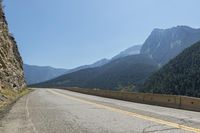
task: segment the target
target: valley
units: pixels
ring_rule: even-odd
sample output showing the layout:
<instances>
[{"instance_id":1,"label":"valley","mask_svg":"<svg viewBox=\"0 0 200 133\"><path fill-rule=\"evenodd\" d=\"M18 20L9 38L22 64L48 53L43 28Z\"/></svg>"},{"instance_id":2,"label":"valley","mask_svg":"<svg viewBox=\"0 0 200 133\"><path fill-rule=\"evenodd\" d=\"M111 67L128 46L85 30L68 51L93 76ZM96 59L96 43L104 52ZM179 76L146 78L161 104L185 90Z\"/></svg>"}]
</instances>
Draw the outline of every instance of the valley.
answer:
<instances>
[{"instance_id":1,"label":"valley","mask_svg":"<svg viewBox=\"0 0 200 133\"><path fill-rule=\"evenodd\" d=\"M163 133L200 133L200 32L199 1L183 1L179 0L173 1L153 1L129 0L125 1L117 0L102 1L89 0L85 1L81 0L58 0L60 1L37 0L5 1L0 0L0 133Z\"/></svg>"}]
</instances>

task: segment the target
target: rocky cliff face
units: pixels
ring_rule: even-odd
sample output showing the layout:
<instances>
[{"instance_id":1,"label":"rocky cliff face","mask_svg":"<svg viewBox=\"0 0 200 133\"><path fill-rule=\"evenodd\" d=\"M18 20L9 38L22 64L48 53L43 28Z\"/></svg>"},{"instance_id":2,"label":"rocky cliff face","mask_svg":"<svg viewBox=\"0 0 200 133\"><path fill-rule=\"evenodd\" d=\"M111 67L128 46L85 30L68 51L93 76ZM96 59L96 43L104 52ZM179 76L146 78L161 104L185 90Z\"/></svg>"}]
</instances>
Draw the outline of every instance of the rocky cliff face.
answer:
<instances>
[{"instance_id":1,"label":"rocky cliff face","mask_svg":"<svg viewBox=\"0 0 200 133\"><path fill-rule=\"evenodd\" d=\"M22 59L20 55L17 47L16 42L13 36L9 33L8 28L8 26L5 17L2 7L2 3L1 5L0 10L0 89L7 88L11 88L15 90L25 87L26 84L25 83L23 69L23 64Z\"/></svg>"},{"instance_id":2,"label":"rocky cliff face","mask_svg":"<svg viewBox=\"0 0 200 133\"><path fill-rule=\"evenodd\" d=\"M141 50L141 53L149 55L150 57L156 61L161 64L164 64L175 57L182 52L185 48L189 47L193 44L200 40L200 29L195 29L190 27L184 26L178 26L168 29L155 29L147 39L144 44Z\"/></svg>"},{"instance_id":3,"label":"rocky cliff face","mask_svg":"<svg viewBox=\"0 0 200 133\"><path fill-rule=\"evenodd\" d=\"M112 60L113 60L124 57L132 55L135 55L140 54L140 51L142 47L142 45L135 45L123 51L117 55L112 58Z\"/></svg>"}]
</instances>

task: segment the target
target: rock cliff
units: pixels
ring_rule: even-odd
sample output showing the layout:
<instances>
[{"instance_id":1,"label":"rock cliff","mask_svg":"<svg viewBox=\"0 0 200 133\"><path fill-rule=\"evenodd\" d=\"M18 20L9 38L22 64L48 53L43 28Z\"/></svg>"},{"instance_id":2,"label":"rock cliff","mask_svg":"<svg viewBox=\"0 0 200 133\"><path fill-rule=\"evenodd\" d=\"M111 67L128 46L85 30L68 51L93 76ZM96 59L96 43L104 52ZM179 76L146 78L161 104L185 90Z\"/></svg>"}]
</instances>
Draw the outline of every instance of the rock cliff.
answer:
<instances>
[{"instance_id":1,"label":"rock cliff","mask_svg":"<svg viewBox=\"0 0 200 133\"><path fill-rule=\"evenodd\" d=\"M163 65L164 64L168 63L168 61L172 59L182 52L185 49L189 47L200 40L200 29L196 29L186 26L179 26L175 27L167 29L154 29L150 36L147 39L143 45L141 51L142 54L146 54L148 55L158 63Z\"/></svg>"},{"instance_id":2,"label":"rock cliff","mask_svg":"<svg viewBox=\"0 0 200 133\"><path fill-rule=\"evenodd\" d=\"M0 12L0 89L6 88L10 88L16 90L18 90L25 87L26 85L24 78L23 66L23 62L18 50L16 42L13 36L9 33L8 29L8 25L3 11L2 5L1 3Z\"/></svg>"}]
</instances>

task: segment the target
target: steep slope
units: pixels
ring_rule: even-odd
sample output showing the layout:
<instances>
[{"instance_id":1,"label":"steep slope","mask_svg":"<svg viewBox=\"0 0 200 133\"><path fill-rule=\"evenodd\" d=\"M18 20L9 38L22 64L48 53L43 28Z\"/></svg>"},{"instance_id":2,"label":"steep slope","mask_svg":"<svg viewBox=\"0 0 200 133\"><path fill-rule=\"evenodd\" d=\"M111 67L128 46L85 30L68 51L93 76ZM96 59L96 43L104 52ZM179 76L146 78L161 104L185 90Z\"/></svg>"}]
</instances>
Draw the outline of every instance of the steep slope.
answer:
<instances>
[{"instance_id":1,"label":"steep slope","mask_svg":"<svg viewBox=\"0 0 200 133\"><path fill-rule=\"evenodd\" d=\"M86 87L92 88L113 89L120 89L120 90L128 87L132 87L132 88L143 83L148 77L149 76L158 69L158 65L152 60L148 57L143 55L131 55L133 56L128 56L117 59L104 66L100 69L103 69L101 73L96 77L93 79L89 81L88 80Z\"/></svg>"},{"instance_id":2,"label":"steep slope","mask_svg":"<svg viewBox=\"0 0 200 133\"><path fill-rule=\"evenodd\" d=\"M132 55L140 54L140 51L142 47L142 45L135 45L121 52L117 55L112 58L112 60L127 56Z\"/></svg>"},{"instance_id":3,"label":"steep slope","mask_svg":"<svg viewBox=\"0 0 200 133\"><path fill-rule=\"evenodd\" d=\"M25 83L23 69L23 65L22 59L18 51L17 45L13 36L9 33L8 28L8 27L3 11L2 7L2 3L1 2L0 13L0 31L1 29L0 36L0 90L6 88L8 88L16 90L23 88L26 84Z\"/></svg>"},{"instance_id":4,"label":"steep slope","mask_svg":"<svg viewBox=\"0 0 200 133\"><path fill-rule=\"evenodd\" d=\"M65 69L59 69L51 67L48 67L36 66L24 64L24 72L26 81L28 85L42 82L55 78L64 74L69 71Z\"/></svg>"},{"instance_id":5,"label":"steep slope","mask_svg":"<svg viewBox=\"0 0 200 133\"><path fill-rule=\"evenodd\" d=\"M200 41L189 48L185 50L179 55L174 59L172 60L156 73L152 76L149 79L145 84L143 91L148 92L162 93L166 94L185 95L199 97L200 97Z\"/></svg>"},{"instance_id":6,"label":"steep slope","mask_svg":"<svg viewBox=\"0 0 200 133\"><path fill-rule=\"evenodd\" d=\"M117 55L112 58L111 60L105 59L100 60L95 63L94 64L81 66L70 70L66 73L70 73L85 69L90 68L98 67L106 64L113 60L123 57L131 55L141 54L145 54L149 56L161 65L165 64L166 63L171 59L172 59L179 54L186 48L190 46L196 42L199 41L200 35L200 29L196 29L185 26L178 26L173 28L165 29L154 29L143 45L136 45L129 48L123 51Z\"/></svg>"},{"instance_id":7,"label":"steep slope","mask_svg":"<svg viewBox=\"0 0 200 133\"><path fill-rule=\"evenodd\" d=\"M85 69L90 68L100 67L108 63L113 60L118 59L122 57L133 55L139 54L141 49L142 45L137 45L133 46L121 52L117 55L112 58L111 60L107 59L102 59L94 63L89 65L85 65L72 69L67 72L67 74L81 70Z\"/></svg>"},{"instance_id":8,"label":"steep slope","mask_svg":"<svg viewBox=\"0 0 200 133\"><path fill-rule=\"evenodd\" d=\"M77 71L85 69L90 68L100 67L108 63L110 61L107 59L102 59L94 63L89 65L85 65L72 69L69 70L66 74L72 73Z\"/></svg>"},{"instance_id":9,"label":"steep slope","mask_svg":"<svg viewBox=\"0 0 200 133\"><path fill-rule=\"evenodd\" d=\"M161 64L165 64L166 63L171 59L172 59L179 54L186 48L190 46L200 40L200 29L195 29L185 26L179 26L168 29L155 29L150 35L145 42L141 50L142 55L143 54L147 54L148 55L159 63Z\"/></svg>"},{"instance_id":10,"label":"steep slope","mask_svg":"<svg viewBox=\"0 0 200 133\"><path fill-rule=\"evenodd\" d=\"M91 67L88 68L100 67L108 63L109 61L109 60L105 58L103 59L102 59L96 62L89 66Z\"/></svg>"},{"instance_id":11,"label":"steep slope","mask_svg":"<svg viewBox=\"0 0 200 133\"><path fill-rule=\"evenodd\" d=\"M134 56L129 56L112 61L105 65L101 67L92 68L88 69L81 70L73 73L67 74L47 82L36 85L34 86L41 87L66 87L73 86L91 88L112 89L122 89L119 87L124 86L134 86L143 83L146 78L151 74L158 69L158 67L156 63L151 59L147 56L141 55L132 55Z\"/></svg>"}]
</instances>

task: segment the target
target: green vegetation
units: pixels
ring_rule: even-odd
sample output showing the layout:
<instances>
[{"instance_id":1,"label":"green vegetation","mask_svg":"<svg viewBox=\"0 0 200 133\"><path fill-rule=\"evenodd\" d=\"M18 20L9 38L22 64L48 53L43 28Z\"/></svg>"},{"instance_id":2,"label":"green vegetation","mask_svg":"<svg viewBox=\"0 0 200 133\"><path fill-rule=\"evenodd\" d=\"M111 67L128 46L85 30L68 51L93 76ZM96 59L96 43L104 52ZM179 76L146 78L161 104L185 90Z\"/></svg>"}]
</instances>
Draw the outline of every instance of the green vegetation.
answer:
<instances>
[{"instance_id":1,"label":"green vegetation","mask_svg":"<svg viewBox=\"0 0 200 133\"><path fill-rule=\"evenodd\" d=\"M131 90L135 88L133 86L141 84L154 72L158 69L158 65L149 57L144 55L132 55L134 56L129 56L114 60L105 65L101 67L91 68L82 70L68 74L62 76L44 83L34 85L32 86L39 87L71 87L92 88L107 89L116 90L124 90L124 88L122 87L126 87L125 91L126 90Z\"/></svg>"},{"instance_id":2,"label":"green vegetation","mask_svg":"<svg viewBox=\"0 0 200 133\"><path fill-rule=\"evenodd\" d=\"M172 60L157 72L150 77L144 85L144 88L142 88L143 93L144 92L149 92L165 94L184 95L198 97L200 97L200 41L192 46L183 51L183 52L174 59Z\"/></svg>"}]
</instances>

